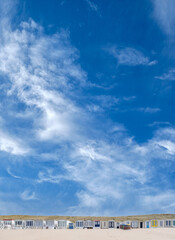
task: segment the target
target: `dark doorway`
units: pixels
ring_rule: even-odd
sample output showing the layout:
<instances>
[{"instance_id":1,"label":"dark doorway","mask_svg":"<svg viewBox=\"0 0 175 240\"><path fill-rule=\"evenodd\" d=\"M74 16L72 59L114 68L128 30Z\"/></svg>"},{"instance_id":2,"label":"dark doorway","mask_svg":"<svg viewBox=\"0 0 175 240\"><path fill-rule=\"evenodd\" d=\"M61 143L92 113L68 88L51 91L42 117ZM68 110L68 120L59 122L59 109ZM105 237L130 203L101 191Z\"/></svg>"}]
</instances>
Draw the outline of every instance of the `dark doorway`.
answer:
<instances>
[{"instance_id":1,"label":"dark doorway","mask_svg":"<svg viewBox=\"0 0 175 240\"><path fill-rule=\"evenodd\" d=\"M140 228L143 228L143 222L140 222Z\"/></svg>"}]
</instances>

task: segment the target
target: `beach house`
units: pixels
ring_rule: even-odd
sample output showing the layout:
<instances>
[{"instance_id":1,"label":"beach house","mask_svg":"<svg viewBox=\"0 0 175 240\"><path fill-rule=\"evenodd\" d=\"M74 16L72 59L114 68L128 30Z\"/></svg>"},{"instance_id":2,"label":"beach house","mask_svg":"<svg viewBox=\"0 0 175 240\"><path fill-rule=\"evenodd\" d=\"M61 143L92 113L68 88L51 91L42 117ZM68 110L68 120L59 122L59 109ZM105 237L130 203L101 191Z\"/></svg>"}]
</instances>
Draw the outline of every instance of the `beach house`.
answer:
<instances>
[{"instance_id":1,"label":"beach house","mask_svg":"<svg viewBox=\"0 0 175 240\"><path fill-rule=\"evenodd\" d=\"M73 222L67 221L67 228L70 229L74 229L74 223Z\"/></svg>"},{"instance_id":2,"label":"beach house","mask_svg":"<svg viewBox=\"0 0 175 240\"><path fill-rule=\"evenodd\" d=\"M63 219L64 220L58 220L58 229L66 229L68 224L68 221Z\"/></svg>"},{"instance_id":3,"label":"beach house","mask_svg":"<svg viewBox=\"0 0 175 240\"><path fill-rule=\"evenodd\" d=\"M108 221L101 221L100 224L101 229L108 229Z\"/></svg>"},{"instance_id":4,"label":"beach house","mask_svg":"<svg viewBox=\"0 0 175 240\"><path fill-rule=\"evenodd\" d=\"M149 220L145 221L145 225L144 223L145 227L146 228L150 228L151 226L151 222L152 221Z\"/></svg>"},{"instance_id":5,"label":"beach house","mask_svg":"<svg viewBox=\"0 0 175 240\"><path fill-rule=\"evenodd\" d=\"M34 228L34 220L25 220L25 228L29 229L27 228L32 229Z\"/></svg>"},{"instance_id":6,"label":"beach house","mask_svg":"<svg viewBox=\"0 0 175 240\"><path fill-rule=\"evenodd\" d=\"M14 221L11 219L3 219L3 225L4 229L11 229L14 225Z\"/></svg>"},{"instance_id":7,"label":"beach house","mask_svg":"<svg viewBox=\"0 0 175 240\"><path fill-rule=\"evenodd\" d=\"M158 220L151 220L151 228L157 228L158 226Z\"/></svg>"},{"instance_id":8,"label":"beach house","mask_svg":"<svg viewBox=\"0 0 175 240\"><path fill-rule=\"evenodd\" d=\"M163 226L164 228L164 220L158 220L158 227L162 228Z\"/></svg>"},{"instance_id":9,"label":"beach house","mask_svg":"<svg viewBox=\"0 0 175 240\"><path fill-rule=\"evenodd\" d=\"M131 221L131 228L138 228L139 226L139 222L137 221Z\"/></svg>"},{"instance_id":10,"label":"beach house","mask_svg":"<svg viewBox=\"0 0 175 240\"><path fill-rule=\"evenodd\" d=\"M3 222L4 221L0 220L0 229L3 229Z\"/></svg>"},{"instance_id":11,"label":"beach house","mask_svg":"<svg viewBox=\"0 0 175 240\"><path fill-rule=\"evenodd\" d=\"M143 221L139 221L139 226L138 224L139 228L144 228L145 227L145 223Z\"/></svg>"},{"instance_id":12,"label":"beach house","mask_svg":"<svg viewBox=\"0 0 175 240\"><path fill-rule=\"evenodd\" d=\"M120 222L115 222L115 228L118 229L120 228Z\"/></svg>"},{"instance_id":13,"label":"beach house","mask_svg":"<svg viewBox=\"0 0 175 240\"><path fill-rule=\"evenodd\" d=\"M75 222L76 228L81 229L79 228L84 228L84 221L82 220L78 220Z\"/></svg>"},{"instance_id":14,"label":"beach house","mask_svg":"<svg viewBox=\"0 0 175 240\"><path fill-rule=\"evenodd\" d=\"M91 220L86 220L84 223L84 228L91 229L93 229L94 225L94 222Z\"/></svg>"},{"instance_id":15,"label":"beach house","mask_svg":"<svg viewBox=\"0 0 175 240\"><path fill-rule=\"evenodd\" d=\"M25 228L25 221L23 220L14 220L14 224L13 228L17 229L21 229Z\"/></svg>"},{"instance_id":16,"label":"beach house","mask_svg":"<svg viewBox=\"0 0 175 240\"><path fill-rule=\"evenodd\" d=\"M44 227L44 221L42 220L35 220L34 223L36 229L43 229Z\"/></svg>"},{"instance_id":17,"label":"beach house","mask_svg":"<svg viewBox=\"0 0 175 240\"><path fill-rule=\"evenodd\" d=\"M95 220L94 223L94 228L100 228L100 220Z\"/></svg>"},{"instance_id":18,"label":"beach house","mask_svg":"<svg viewBox=\"0 0 175 240\"><path fill-rule=\"evenodd\" d=\"M164 221L164 227L172 227L172 220L170 219L168 219Z\"/></svg>"},{"instance_id":19,"label":"beach house","mask_svg":"<svg viewBox=\"0 0 175 240\"><path fill-rule=\"evenodd\" d=\"M53 220L46 220L46 224L45 222L46 226L46 229L54 229L55 225L55 221Z\"/></svg>"},{"instance_id":20,"label":"beach house","mask_svg":"<svg viewBox=\"0 0 175 240\"><path fill-rule=\"evenodd\" d=\"M173 219L172 222L172 227L175 227L175 219Z\"/></svg>"},{"instance_id":21,"label":"beach house","mask_svg":"<svg viewBox=\"0 0 175 240\"><path fill-rule=\"evenodd\" d=\"M108 223L108 228L115 228L115 221L113 220L109 220Z\"/></svg>"}]
</instances>

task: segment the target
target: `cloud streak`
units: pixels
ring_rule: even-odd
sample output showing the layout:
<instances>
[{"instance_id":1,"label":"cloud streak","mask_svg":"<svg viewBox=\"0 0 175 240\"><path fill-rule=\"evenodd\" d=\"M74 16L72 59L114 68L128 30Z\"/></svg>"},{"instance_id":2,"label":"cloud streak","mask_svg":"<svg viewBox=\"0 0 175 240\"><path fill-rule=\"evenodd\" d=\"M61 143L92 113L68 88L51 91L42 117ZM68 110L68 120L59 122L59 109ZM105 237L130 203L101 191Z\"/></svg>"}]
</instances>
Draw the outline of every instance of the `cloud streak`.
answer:
<instances>
[{"instance_id":1,"label":"cloud streak","mask_svg":"<svg viewBox=\"0 0 175 240\"><path fill-rule=\"evenodd\" d=\"M21 199L25 201L36 200L37 200L37 198L35 192L32 192L28 190L26 190L20 194Z\"/></svg>"},{"instance_id":2,"label":"cloud streak","mask_svg":"<svg viewBox=\"0 0 175 240\"><path fill-rule=\"evenodd\" d=\"M154 60L152 61L147 57L141 52L134 48L127 47L125 48L119 48L115 46L113 46L106 49L106 51L110 54L117 59L119 65L137 66L141 65L150 66L157 64L157 61Z\"/></svg>"},{"instance_id":3,"label":"cloud streak","mask_svg":"<svg viewBox=\"0 0 175 240\"><path fill-rule=\"evenodd\" d=\"M92 11L98 12L98 7L93 1L89 0L85 0L87 4L88 4Z\"/></svg>"},{"instance_id":4,"label":"cloud streak","mask_svg":"<svg viewBox=\"0 0 175 240\"><path fill-rule=\"evenodd\" d=\"M168 37L173 38L175 33L174 27L175 23L175 4L174 0L165 0L167 1L161 0L152 0L154 8L154 17L156 20L161 29Z\"/></svg>"}]
</instances>

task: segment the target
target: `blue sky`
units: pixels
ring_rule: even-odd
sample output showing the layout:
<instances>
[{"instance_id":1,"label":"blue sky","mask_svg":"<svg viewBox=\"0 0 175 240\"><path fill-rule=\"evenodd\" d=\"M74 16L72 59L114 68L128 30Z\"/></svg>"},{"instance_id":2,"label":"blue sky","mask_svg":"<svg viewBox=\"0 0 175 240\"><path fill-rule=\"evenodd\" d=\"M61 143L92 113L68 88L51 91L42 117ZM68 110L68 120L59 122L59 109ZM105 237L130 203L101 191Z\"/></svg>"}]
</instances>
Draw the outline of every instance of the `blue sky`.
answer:
<instances>
[{"instance_id":1,"label":"blue sky","mask_svg":"<svg viewBox=\"0 0 175 240\"><path fill-rule=\"evenodd\" d=\"M0 214L74 215L125 215L159 213L175 213L175 116L174 112L175 100L174 96L175 68L175 0L134 0L112 1L100 0L38 0L22 1L0 0L0 115Z\"/></svg>"}]
</instances>

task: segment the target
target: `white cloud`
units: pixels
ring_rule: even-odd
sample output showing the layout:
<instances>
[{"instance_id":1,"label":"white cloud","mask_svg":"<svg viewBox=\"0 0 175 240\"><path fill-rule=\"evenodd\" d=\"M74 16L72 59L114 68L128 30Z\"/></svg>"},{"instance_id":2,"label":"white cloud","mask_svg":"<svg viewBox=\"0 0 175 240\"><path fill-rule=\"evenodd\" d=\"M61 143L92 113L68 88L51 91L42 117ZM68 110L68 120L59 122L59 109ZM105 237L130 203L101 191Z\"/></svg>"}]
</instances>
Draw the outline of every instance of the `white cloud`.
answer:
<instances>
[{"instance_id":1,"label":"white cloud","mask_svg":"<svg viewBox=\"0 0 175 240\"><path fill-rule=\"evenodd\" d=\"M25 155L30 152L30 149L26 146L25 145L22 141L23 140L21 140L14 136L12 136L2 131L0 131L0 151L2 151L15 155Z\"/></svg>"},{"instance_id":2,"label":"white cloud","mask_svg":"<svg viewBox=\"0 0 175 240\"><path fill-rule=\"evenodd\" d=\"M159 62L156 60L154 60L150 62L149 61L148 66L152 66L157 64Z\"/></svg>"},{"instance_id":3,"label":"white cloud","mask_svg":"<svg viewBox=\"0 0 175 240\"><path fill-rule=\"evenodd\" d=\"M103 112L104 109L99 106L100 105L92 104L88 104L87 107L88 111L93 112Z\"/></svg>"},{"instance_id":4,"label":"white cloud","mask_svg":"<svg viewBox=\"0 0 175 240\"><path fill-rule=\"evenodd\" d=\"M97 12L98 10L98 6L91 0L85 0L89 6L92 10Z\"/></svg>"},{"instance_id":5,"label":"white cloud","mask_svg":"<svg viewBox=\"0 0 175 240\"><path fill-rule=\"evenodd\" d=\"M174 142L167 140L161 140L163 141L159 141L157 144L162 147L166 149L169 154L174 155L175 155L175 142Z\"/></svg>"},{"instance_id":6,"label":"white cloud","mask_svg":"<svg viewBox=\"0 0 175 240\"><path fill-rule=\"evenodd\" d=\"M175 22L175 1L173 0L152 0L154 8L154 17L158 23L160 27L167 36L172 37L174 36L175 32L174 28Z\"/></svg>"},{"instance_id":7,"label":"white cloud","mask_svg":"<svg viewBox=\"0 0 175 240\"><path fill-rule=\"evenodd\" d=\"M73 135L76 128L74 122L79 110L73 102L69 100L67 92L73 94L74 85L80 86L84 84L86 79L86 74L76 62L77 56L77 51L70 44L68 38L68 33L63 31L52 36L46 36L43 31L41 26L31 20L28 22L22 22L20 29L13 31L7 31L3 36L4 38L0 48L0 71L4 74L8 76L11 83L11 87L8 92L9 96L16 94L19 100L35 111L35 120L36 132L39 138L45 140L58 138L66 139Z\"/></svg>"},{"instance_id":8,"label":"white cloud","mask_svg":"<svg viewBox=\"0 0 175 240\"><path fill-rule=\"evenodd\" d=\"M158 209L159 213L161 211L165 212L166 211L172 212L174 211L175 203L175 192L174 190L170 190L166 191L166 190L162 193L156 193L152 195L147 195L142 198L143 203L144 207L145 207L150 210L151 209Z\"/></svg>"},{"instance_id":9,"label":"white cloud","mask_svg":"<svg viewBox=\"0 0 175 240\"><path fill-rule=\"evenodd\" d=\"M48 182L56 184L59 184L61 180L65 179L65 177L61 175L55 174L53 173L53 169L46 169L45 171L41 171L38 173L38 177L37 182L39 183Z\"/></svg>"},{"instance_id":10,"label":"white cloud","mask_svg":"<svg viewBox=\"0 0 175 240\"><path fill-rule=\"evenodd\" d=\"M159 109L161 108L153 108L148 107L144 108L138 108L137 110L141 112L150 113L156 113L162 110Z\"/></svg>"},{"instance_id":11,"label":"white cloud","mask_svg":"<svg viewBox=\"0 0 175 240\"><path fill-rule=\"evenodd\" d=\"M148 126L152 127L156 126L167 125L171 126L170 122L164 122L154 121L154 122L148 125Z\"/></svg>"},{"instance_id":12,"label":"white cloud","mask_svg":"<svg viewBox=\"0 0 175 240\"><path fill-rule=\"evenodd\" d=\"M163 128L156 131L154 137L146 143L138 145L133 138L124 137L124 134L118 136L118 142L114 144L102 141L90 142L85 145L76 146L71 156L71 161L65 163L65 168L67 171L67 179L80 183L84 189L76 193L79 200L79 204L78 208L82 211L88 208L90 212L92 209L97 210L97 205L99 213L108 201L115 201L119 203L125 199L129 194L131 198L133 188L136 192L135 195L147 199L148 193L152 192L152 189L149 189L149 183L154 176L154 163L155 159L163 160L164 167L167 168L166 161L175 161L175 154L174 150L175 142L175 130L172 128ZM137 204L141 207L143 202L141 201ZM160 190L156 188L157 194L160 194ZM73 213L77 213L74 207L73 209ZM149 201L145 200L145 204ZM156 209L155 204L153 209Z\"/></svg>"},{"instance_id":13,"label":"white cloud","mask_svg":"<svg viewBox=\"0 0 175 240\"><path fill-rule=\"evenodd\" d=\"M135 66L140 65L144 65L151 66L157 63L157 61L150 61L148 57L144 56L145 55L141 52L133 48L128 47L124 48L118 48L114 46L111 47L106 49L109 54L110 54L117 59L118 63L118 64L122 65Z\"/></svg>"},{"instance_id":14,"label":"white cloud","mask_svg":"<svg viewBox=\"0 0 175 240\"><path fill-rule=\"evenodd\" d=\"M22 179L22 177L18 176L17 176L12 173L10 168L7 168L7 171L10 176L17 179Z\"/></svg>"},{"instance_id":15,"label":"white cloud","mask_svg":"<svg viewBox=\"0 0 175 240\"><path fill-rule=\"evenodd\" d=\"M20 194L20 198L23 200L27 201L30 200L37 200L37 198L35 192L32 192L28 190L26 190Z\"/></svg>"},{"instance_id":16,"label":"white cloud","mask_svg":"<svg viewBox=\"0 0 175 240\"><path fill-rule=\"evenodd\" d=\"M162 80L168 80L172 81L170 80L174 81L175 79L175 69L173 69L169 70L166 74L165 72L164 74L160 76L156 76L155 78Z\"/></svg>"},{"instance_id":17,"label":"white cloud","mask_svg":"<svg viewBox=\"0 0 175 240\"><path fill-rule=\"evenodd\" d=\"M85 191L81 191L77 193L77 197L78 197L80 202L80 206L93 208L97 208L99 206L99 202L103 201L103 198L98 197L90 193L84 192Z\"/></svg>"},{"instance_id":18,"label":"white cloud","mask_svg":"<svg viewBox=\"0 0 175 240\"><path fill-rule=\"evenodd\" d=\"M65 163L65 168L68 172L67 175L69 179L80 183L85 189L83 192L78 193L80 204L80 209L86 205L95 205L99 204L99 208L105 204L108 199L112 199L118 201L124 198L125 195L132 185L137 183L142 184L146 181L146 177L147 173L143 170L141 166L144 161L136 164L138 165L133 165L135 156L139 155L137 152L133 158L133 146L127 146L127 153L125 147L121 146L113 145L109 145L105 142L94 142L85 146L81 146L75 149L75 151L72 156L72 161L68 163Z\"/></svg>"},{"instance_id":19,"label":"white cloud","mask_svg":"<svg viewBox=\"0 0 175 240\"><path fill-rule=\"evenodd\" d=\"M123 97L123 100L126 101L132 101L136 99L136 96L130 96L128 97Z\"/></svg>"}]
</instances>

